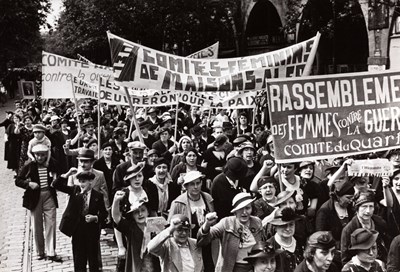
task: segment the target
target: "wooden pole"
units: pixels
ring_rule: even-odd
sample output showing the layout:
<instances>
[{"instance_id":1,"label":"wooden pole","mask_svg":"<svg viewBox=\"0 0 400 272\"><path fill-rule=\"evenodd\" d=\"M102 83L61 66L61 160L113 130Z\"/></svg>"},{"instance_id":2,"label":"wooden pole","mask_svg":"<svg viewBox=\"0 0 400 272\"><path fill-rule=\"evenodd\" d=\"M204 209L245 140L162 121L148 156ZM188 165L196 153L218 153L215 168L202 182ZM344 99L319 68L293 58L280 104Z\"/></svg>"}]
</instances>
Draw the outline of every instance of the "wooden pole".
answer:
<instances>
[{"instance_id":1,"label":"wooden pole","mask_svg":"<svg viewBox=\"0 0 400 272\"><path fill-rule=\"evenodd\" d=\"M175 126L174 137L174 141L177 142L177 138L178 126L178 115L179 103L176 104L175 120Z\"/></svg>"},{"instance_id":2,"label":"wooden pole","mask_svg":"<svg viewBox=\"0 0 400 272\"><path fill-rule=\"evenodd\" d=\"M100 141L101 133L101 132L100 113L100 104L101 106L100 99L100 82L99 80L98 87L98 102L97 111L98 119L97 117L98 127L98 159L100 158L101 140Z\"/></svg>"}]
</instances>

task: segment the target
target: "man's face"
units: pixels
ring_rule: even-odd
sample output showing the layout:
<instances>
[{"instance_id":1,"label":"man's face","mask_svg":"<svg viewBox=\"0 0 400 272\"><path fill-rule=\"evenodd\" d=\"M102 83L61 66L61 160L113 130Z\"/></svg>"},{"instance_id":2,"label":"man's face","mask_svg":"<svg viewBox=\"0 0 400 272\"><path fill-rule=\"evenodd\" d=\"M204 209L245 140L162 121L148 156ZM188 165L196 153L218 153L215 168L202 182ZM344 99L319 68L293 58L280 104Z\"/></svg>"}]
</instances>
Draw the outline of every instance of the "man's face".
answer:
<instances>
[{"instance_id":1,"label":"man's face","mask_svg":"<svg viewBox=\"0 0 400 272\"><path fill-rule=\"evenodd\" d=\"M46 162L47 158L47 152L36 152L38 153L34 153L35 158L37 163L40 165L44 164Z\"/></svg>"},{"instance_id":2,"label":"man's face","mask_svg":"<svg viewBox=\"0 0 400 272\"><path fill-rule=\"evenodd\" d=\"M214 137L216 138L218 136L223 134L224 133L222 128L214 128Z\"/></svg>"},{"instance_id":3,"label":"man's face","mask_svg":"<svg viewBox=\"0 0 400 272\"><path fill-rule=\"evenodd\" d=\"M82 168L82 170L87 171L92 169L92 160L85 160L79 159L78 162L78 166Z\"/></svg>"},{"instance_id":4,"label":"man's face","mask_svg":"<svg viewBox=\"0 0 400 272\"><path fill-rule=\"evenodd\" d=\"M87 133L89 134L93 134L94 132L94 125L87 125L89 126L85 126L87 127L85 128Z\"/></svg>"},{"instance_id":5,"label":"man's face","mask_svg":"<svg viewBox=\"0 0 400 272\"><path fill-rule=\"evenodd\" d=\"M81 192L85 192L89 190L90 190L92 182L92 180L85 180L81 179L83 180L79 180L79 185L81 189Z\"/></svg>"},{"instance_id":6,"label":"man's face","mask_svg":"<svg viewBox=\"0 0 400 272\"><path fill-rule=\"evenodd\" d=\"M144 150L142 149L135 149L129 148L130 156L133 162L135 163L139 162L143 160Z\"/></svg>"}]
</instances>

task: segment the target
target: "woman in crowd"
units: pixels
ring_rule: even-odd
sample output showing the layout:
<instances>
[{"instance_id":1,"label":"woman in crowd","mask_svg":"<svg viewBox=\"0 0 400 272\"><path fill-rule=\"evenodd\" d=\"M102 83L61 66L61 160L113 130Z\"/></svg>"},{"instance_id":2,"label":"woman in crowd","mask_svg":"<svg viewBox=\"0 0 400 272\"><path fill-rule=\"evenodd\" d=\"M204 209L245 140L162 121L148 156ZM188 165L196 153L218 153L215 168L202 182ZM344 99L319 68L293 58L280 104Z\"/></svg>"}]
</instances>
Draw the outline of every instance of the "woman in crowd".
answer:
<instances>
[{"instance_id":1,"label":"woman in crowd","mask_svg":"<svg viewBox=\"0 0 400 272\"><path fill-rule=\"evenodd\" d=\"M212 147L208 148L203 155L203 160L202 167L206 167L206 177L212 181L219 173L221 173L226 163L226 158L228 154L227 150L226 150L225 146L228 140L227 136L223 135L217 136Z\"/></svg>"},{"instance_id":2,"label":"woman in crowd","mask_svg":"<svg viewBox=\"0 0 400 272\"><path fill-rule=\"evenodd\" d=\"M350 251L351 237L352 234L356 229L363 228L370 230L375 230L379 233L377 241L378 253L378 258L385 262L387 257L387 250L390 245L390 238L387 233L387 226L385 221L381 217L374 215L375 203L375 195L374 191L370 190L363 190L355 194L354 199L355 215L350 221L344 228L341 235L341 255L342 263L346 263L351 259L352 255Z\"/></svg>"},{"instance_id":3,"label":"woman in crowd","mask_svg":"<svg viewBox=\"0 0 400 272\"><path fill-rule=\"evenodd\" d=\"M157 151L160 156L170 160L172 159L172 154L176 151L176 147L175 143L171 140L170 141L171 136L170 131L168 128L161 128L158 133L159 138L160 139L153 143L152 148L153 149L157 150Z\"/></svg>"},{"instance_id":4,"label":"woman in crowd","mask_svg":"<svg viewBox=\"0 0 400 272\"><path fill-rule=\"evenodd\" d=\"M342 184L341 188L335 188L335 190L331 192L331 196L329 200L322 205L318 211L316 217L316 231L330 231L333 237L337 243L337 248L340 249L340 244L341 234L343 229L349 222L354 216L352 204L353 197L352 190L352 182L347 182Z\"/></svg>"},{"instance_id":5,"label":"woman in crowd","mask_svg":"<svg viewBox=\"0 0 400 272\"><path fill-rule=\"evenodd\" d=\"M206 214L214 211L214 204L211 195L201 190L204 176L200 171L190 171L183 178L183 187L185 188L186 192L177 197L172 203L169 213L169 221L171 221L172 216L176 214L182 214L186 216L193 227L191 230L191 238L196 238L199 229L205 221ZM214 271L214 267L211 252L211 246L204 246L202 250L205 271Z\"/></svg>"},{"instance_id":6,"label":"woman in crowd","mask_svg":"<svg viewBox=\"0 0 400 272\"><path fill-rule=\"evenodd\" d=\"M335 245L336 243L332 236L330 232L322 231L317 231L309 237L306 248L304 254L304 260L296 267L295 272L339 272L340 270L333 262L335 254Z\"/></svg>"},{"instance_id":7,"label":"woman in crowd","mask_svg":"<svg viewBox=\"0 0 400 272\"><path fill-rule=\"evenodd\" d=\"M116 157L113 156L113 151L112 146L110 142L105 142L107 143L103 144L101 148L102 154L101 158L95 161L92 168L102 171L106 180L108 190L109 194L110 203L112 203L113 196L111 192L112 192L113 178L113 174L117 165L119 164Z\"/></svg>"},{"instance_id":8,"label":"woman in crowd","mask_svg":"<svg viewBox=\"0 0 400 272\"><path fill-rule=\"evenodd\" d=\"M293 209L289 208L283 208L275 213L274 219L273 219L268 223L274 226L276 231L275 235L268 240L273 245L275 249L280 249L284 251L280 254L281 262L281 272L293 272L296 267L303 259L304 247L298 243L294 237L295 231L295 221L300 220L302 217L296 214Z\"/></svg>"},{"instance_id":9,"label":"woman in crowd","mask_svg":"<svg viewBox=\"0 0 400 272\"><path fill-rule=\"evenodd\" d=\"M250 189L250 185L254 178L260 170L261 168L260 164L255 159L255 150L254 145L249 141L247 141L242 144L239 147L237 152L237 156L241 157L246 161L248 168L245 179L244 180L243 186L248 192Z\"/></svg>"},{"instance_id":10,"label":"woman in crowd","mask_svg":"<svg viewBox=\"0 0 400 272\"><path fill-rule=\"evenodd\" d=\"M301 179L301 183L300 188L304 191L303 198L303 204L305 207L306 215L310 220L314 220L317 208L318 202L319 190L319 186L316 182L316 178L314 176L314 169L315 163L311 161L302 161L297 169L297 173L298 173Z\"/></svg>"},{"instance_id":11,"label":"woman in crowd","mask_svg":"<svg viewBox=\"0 0 400 272\"><path fill-rule=\"evenodd\" d=\"M274 211L275 207L274 207L277 200L276 194L277 190L277 181L272 177L262 177L258 183L259 191L258 191L261 196L261 198L257 199L254 203L254 215L255 215L261 219L263 219Z\"/></svg>"},{"instance_id":12,"label":"woman in crowd","mask_svg":"<svg viewBox=\"0 0 400 272\"><path fill-rule=\"evenodd\" d=\"M247 257L243 258L254 268L249 271L260 272L275 272L277 268L277 262L279 265L279 255L281 252L281 250L275 250L272 244L266 242L260 241L255 244L252 248Z\"/></svg>"},{"instance_id":13,"label":"woman in crowd","mask_svg":"<svg viewBox=\"0 0 400 272\"><path fill-rule=\"evenodd\" d=\"M233 216L223 218L215 225L218 219L217 213L207 213L205 222L198 232L198 246L203 246L208 244L214 239L220 239L221 245L215 271L227 272L231 271L240 272L248 271L253 267L245 260L248 252L258 241L262 241L265 237L260 218L251 215L252 211L252 205L254 198L248 193L239 193L234 198L232 202L232 210Z\"/></svg>"},{"instance_id":14,"label":"woman in crowd","mask_svg":"<svg viewBox=\"0 0 400 272\"><path fill-rule=\"evenodd\" d=\"M28 159L28 146L29 142L33 137L33 118L29 115L24 115L23 120L23 125L21 124L15 128L15 134L19 134L20 136L20 151L19 155L18 172L20 171L25 164L25 163Z\"/></svg>"},{"instance_id":15,"label":"woman in crowd","mask_svg":"<svg viewBox=\"0 0 400 272\"><path fill-rule=\"evenodd\" d=\"M12 170L15 171L15 174L18 174L18 167L19 157L21 146L21 142L20 135L19 133L15 133L18 126L19 127L20 126L22 121L22 117L18 114L14 114L13 119L13 123L12 123L8 126L6 130L6 134L8 135L8 156L7 168Z\"/></svg>"},{"instance_id":16,"label":"woman in crowd","mask_svg":"<svg viewBox=\"0 0 400 272\"><path fill-rule=\"evenodd\" d=\"M363 228L358 228L352 232L351 237L351 244L349 248L352 252L353 257L346 263L342 269L342 272L363 272L367 271L374 272L382 272L386 271L382 262L382 261L377 259L378 253L377 241L379 234L376 230L370 230Z\"/></svg>"},{"instance_id":17,"label":"woman in crowd","mask_svg":"<svg viewBox=\"0 0 400 272\"><path fill-rule=\"evenodd\" d=\"M121 267L118 271L135 272L147 271L145 272L159 271L159 263L156 257L148 253L147 249L147 245L149 241L148 237L145 237L144 232L146 225L146 221L149 214L149 207L146 199L137 199L129 206L129 210L124 216L120 210L121 202L130 197L126 195L126 191L117 191L115 195L112 207L112 216L118 230L125 235L127 242L127 249L125 257L125 265Z\"/></svg>"},{"instance_id":18,"label":"woman in crowd","mask_svg":"<svg viewBox=\"0 0 400 272\"><path fill-rule=\"evenodd\" d=\"M178 184L182 184L183 180L183 176L187 173L193 171L199 171L203 174L205 174L206 170L202 167L199 164L199 160L198 162L199 155L197 151L192 147L190 147L184 152L182 156L182 160L180 163L176 165L172 171L171 176L174 182ZM206 185L204 182L202 189L208 192L209 188L208 189Z\"/></svg>"},{"instance_id":19,"label":"woman in crowd","mask_svg":"<svg viewBox=\"0 0 400 272\"><path fill-rule=\"evenodd\" d=\"M155 175L145 182L144 186L148 194L151 210L156 212L158 216L168 217L168 211L173 200L181 194L180 186L173 182L171 177L168 171L168 162L165 158L161 157L154 162L154 167Z\"/></svg>"},{"instance_id":20,"label":"woman in crowd","mask_svg":"<svg viewBox=\"0 0 400 272\"><path fill-rule=\"evenodd\" d=\"M175 214L171 219L170 226L153 238L148 245L148 251L160 258L163 272L177 272L184 271L203 272L203 264L201 248L196 246L196 239L190 238L189 234L192 226L189 222L189 220L185 215Z\"/></svg>"},{"instance_id":21,"label":"woman in crowd","mask_svg":"<svg viewBox=\"0 0 400 272\"><path fill-rule=\"evenodd\" d=\"M171 165L170 171L172 174L174 167L184 160L184 155L185 151L194 146L193 145L192 140L187 136L182 136L179 141L178 144L178 152L180 153L175 154L175 155L172 160Z\"/></svg>"}]
</instances>

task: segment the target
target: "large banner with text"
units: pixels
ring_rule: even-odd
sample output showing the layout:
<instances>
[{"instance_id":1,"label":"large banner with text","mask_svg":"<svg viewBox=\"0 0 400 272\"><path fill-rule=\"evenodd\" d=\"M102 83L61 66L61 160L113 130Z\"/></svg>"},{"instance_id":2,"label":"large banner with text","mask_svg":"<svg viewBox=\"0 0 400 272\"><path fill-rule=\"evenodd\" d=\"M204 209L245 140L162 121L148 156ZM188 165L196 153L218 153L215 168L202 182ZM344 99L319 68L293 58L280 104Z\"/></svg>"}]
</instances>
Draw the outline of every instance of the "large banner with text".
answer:
<instances>
[{"instance_id":1,"label":"large banner with text","mask_svg":"<svg viewBox=\"0 0 400 272\"><path fill-rule=\"evenodd\" d=\"M195 59L173 55L143 46L124 39L112 34L108 33L115 80L121 86L162 90L187 91L254 91L265 89L267 80L271 78L283 78L309 75L319 40L320 34L306 41L282 49L267 53L245 57L224 59Z\"/></svg>"},{"instance_id":2,"label":"large banner with text","mask_svg":"<svg viewBox=\"0 0 400 272\"><path fill-rule=\"evenodd\" d=\"M268 81L267 94L268 98L272 132L274 136L276 162L279 163L303 161L305 159L320 159L361 154L400 147L400 71L386 71L378 73L358 73L342 74L291 79L275 79Z\"/></svg>"}]
</instances>

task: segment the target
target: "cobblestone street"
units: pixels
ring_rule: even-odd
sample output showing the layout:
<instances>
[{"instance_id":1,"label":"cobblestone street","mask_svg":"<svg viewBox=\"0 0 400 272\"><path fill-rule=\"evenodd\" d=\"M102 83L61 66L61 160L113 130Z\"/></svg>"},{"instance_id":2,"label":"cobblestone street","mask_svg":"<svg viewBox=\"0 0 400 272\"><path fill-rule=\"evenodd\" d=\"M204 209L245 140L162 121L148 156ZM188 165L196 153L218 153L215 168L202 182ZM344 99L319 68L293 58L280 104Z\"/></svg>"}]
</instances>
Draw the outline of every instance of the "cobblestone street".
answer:
<instances>
[{"instance_id":1,"label":"cobblestone street","mask_svg":"<svg viewBox=\"0 0 400 272\"><path fill-rule=\"evenodd\" d=\"M67 202L66 194L58 192L58 199L60 206L57 212L57 240L56 253L63 258L62 264L50 261L36 260L36 255L32 233L29 229L30 224L29 220L29 212L22 207L22 197L24 190L15 186L13 178L14 174L11 170L7 169L7 164L4 160L4 141L2 140L0 147L0 180L1 184L0 197L0 272L21 271L45 272L46 271L57 272L74 270L72 256L72 252L70 238L59 232L58 227ZM102 255L103 271L115 271L117 251L116 245L113 240L111 230L107 230L107 235L101 235L101 251ZM5 107L0 108L0 121L4 120L6 110L13 110L13 101L8 101ZM4 138L4 128L0 128L0 139Z\"/></svg>"}]
</instances>

